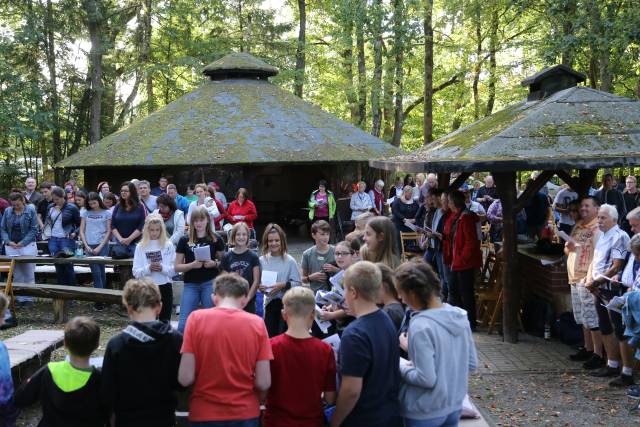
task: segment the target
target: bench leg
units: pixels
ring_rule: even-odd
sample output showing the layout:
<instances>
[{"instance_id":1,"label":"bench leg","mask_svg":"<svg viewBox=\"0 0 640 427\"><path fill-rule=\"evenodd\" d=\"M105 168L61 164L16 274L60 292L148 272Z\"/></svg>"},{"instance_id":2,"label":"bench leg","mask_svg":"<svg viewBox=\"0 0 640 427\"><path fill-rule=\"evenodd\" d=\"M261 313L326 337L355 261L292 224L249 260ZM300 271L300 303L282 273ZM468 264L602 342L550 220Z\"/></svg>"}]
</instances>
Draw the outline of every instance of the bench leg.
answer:
<instances>
[{"instance_id":1,"label":"bench leg","mask_svg":"<svg viewBox=\"0 0 640 427\"><path fill-rule=\"evenodd\" d=\"M53 302L54 319L54 323L66 323L67 319L66 306L66 301L62 299L54 299Z\"/></svg>"}]
</instances>

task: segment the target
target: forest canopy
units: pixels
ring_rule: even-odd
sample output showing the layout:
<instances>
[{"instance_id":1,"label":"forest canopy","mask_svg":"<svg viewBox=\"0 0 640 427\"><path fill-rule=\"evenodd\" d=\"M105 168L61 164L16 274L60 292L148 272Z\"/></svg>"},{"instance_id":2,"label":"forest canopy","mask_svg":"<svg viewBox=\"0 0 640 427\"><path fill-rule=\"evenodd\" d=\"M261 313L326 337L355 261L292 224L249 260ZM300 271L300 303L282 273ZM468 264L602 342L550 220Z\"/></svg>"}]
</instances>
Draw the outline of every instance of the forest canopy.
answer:
<instances>
[{"instance_id":1,"label":"forest canopy","mask_svg":"<svg viewBox=\"0 0 640 427\"><path fill-rule=\"evenodd\" d=\"M633 98L640 98L640 8L635 0L437 0L0 0L0 187L27 175L52 176L51 166L63 158L167 104L198 86L203 80L202 67L232 51L250 53L281 69L271 81L389 143L411 150L526 97L520 81L547 66L561 63L587 75L587 86ZM57 181L68 172L58 171Z\"/></svg>"}]
</instances>

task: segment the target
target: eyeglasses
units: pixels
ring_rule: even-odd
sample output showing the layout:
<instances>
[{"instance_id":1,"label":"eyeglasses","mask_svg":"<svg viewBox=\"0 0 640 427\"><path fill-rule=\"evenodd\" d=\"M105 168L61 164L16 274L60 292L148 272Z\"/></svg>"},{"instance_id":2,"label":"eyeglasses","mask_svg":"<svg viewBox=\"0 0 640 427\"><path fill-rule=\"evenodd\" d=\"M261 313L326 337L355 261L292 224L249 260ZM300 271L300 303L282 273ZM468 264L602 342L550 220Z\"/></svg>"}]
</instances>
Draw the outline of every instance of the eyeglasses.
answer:
<instances>
[{"instance_id":1,"label":"eyeglasses","mask_svg":"<svg viewBox=\"0 0 640 427\"><path fill-rule=\"evenodd\" d=\"M347 256L352 255L352 252L334 252L334 254L336 257L341 256Z\"/></svg>"}]
</instances>

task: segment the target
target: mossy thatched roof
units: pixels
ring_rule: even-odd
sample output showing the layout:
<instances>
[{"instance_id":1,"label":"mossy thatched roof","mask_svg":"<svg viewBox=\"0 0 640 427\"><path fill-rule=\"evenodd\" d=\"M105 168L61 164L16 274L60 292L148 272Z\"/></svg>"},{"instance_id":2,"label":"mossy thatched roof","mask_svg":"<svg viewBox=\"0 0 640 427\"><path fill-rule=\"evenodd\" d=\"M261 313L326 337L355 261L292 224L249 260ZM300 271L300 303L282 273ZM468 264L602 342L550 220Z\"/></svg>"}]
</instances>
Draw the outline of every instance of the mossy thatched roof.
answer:
<instances>
[{"instance_id":1,"label":"mossy thatched roof","mask_svg":"<svg viewBox=\"0 0 640 427\"><path fill-rule=\"evenodd\" d=\"M224 68L236 71L247 67L248 74L203 83L200 87L144 118L55 164L59 168L130 167L150 167L271 163L287 163L368 161L373 158L383 158L400 154L401 150L337 118L317 107L266 81L254 78L256 70L270 72L277 69L247 54L235 54L209 65L210 70Z\"/></svg>"},{"instance_id":2,"label":"mossy thatched roof","mask_svg":"<svg viewBox=\"0 0 640 427\"><path fill-rule=\"evenodd\" d=\"M479 120L411 153L388 159L369 162L372 166L388 170L399 170L415 172L432 171L500 171L578 168L590 169L599 167L636 166L640 160L640 102L584 87L573 87L556 93L544 100L514 104L492 115Z\"/></svg>"}]
</instances>

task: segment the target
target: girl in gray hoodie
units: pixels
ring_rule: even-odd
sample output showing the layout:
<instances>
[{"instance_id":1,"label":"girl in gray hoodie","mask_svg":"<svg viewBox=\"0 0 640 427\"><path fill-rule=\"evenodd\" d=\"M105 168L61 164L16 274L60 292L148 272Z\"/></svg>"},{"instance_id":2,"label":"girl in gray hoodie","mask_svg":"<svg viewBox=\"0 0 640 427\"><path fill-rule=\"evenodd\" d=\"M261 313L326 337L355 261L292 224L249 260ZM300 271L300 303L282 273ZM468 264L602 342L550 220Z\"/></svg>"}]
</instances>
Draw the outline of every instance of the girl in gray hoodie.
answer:
<instances>
[{"instance_id":1,"label":"girl in gray hoodie","mask_svg":"<svg viewBox=\"0 0 640 427\"><path fill-rule=\"evenodd\" d=\"M476 352L466 312L459 308L440 302L441 285L437 276L429 265L421 261L403 263L395 272L398 293L402 300L417 313L410 320L408 334L400 335L400 346L409 354L409 362L401 360L400 368L402 381L400 395L401 410L407 427L457 426L464 398L467 393L469 372L475 372L477 364Z\"/></svg>"}]
</instances>

